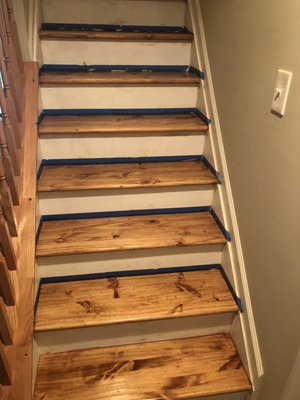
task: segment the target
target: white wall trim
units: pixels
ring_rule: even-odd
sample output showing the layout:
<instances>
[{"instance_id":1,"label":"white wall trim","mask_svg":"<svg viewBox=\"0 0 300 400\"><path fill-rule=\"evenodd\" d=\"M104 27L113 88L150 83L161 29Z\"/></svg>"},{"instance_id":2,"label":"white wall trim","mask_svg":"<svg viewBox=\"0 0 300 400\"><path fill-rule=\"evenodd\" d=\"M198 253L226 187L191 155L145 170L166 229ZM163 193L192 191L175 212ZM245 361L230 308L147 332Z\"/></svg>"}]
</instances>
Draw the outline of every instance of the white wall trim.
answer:
<instances>
[{"instance_id":1,"label":"white wall trim","mask_svg":"<svg viewBox=\"0 0 300 400\"><path fill-rule=\"evenodd\" d=\"M213 162L215 167L221 174L223 182L219 187L219 191L224 221L226 228L230 230L233 238L232 242L228 246L234 283L238 295L242 298L246 310L241 316L241 327L246 353L248 365L248 369L254 390L257 389L260 379L264 373L252 308L250 295L246 272L241 243L235 210L229 177L224 149L220 124L217 109L205 37L204 27L200 5L200 0L188 0L191 20L193 28L196 51L199 67L205 74L205 80L203 84L205 111L207 115L212 121L209 132L211 141Z\"/></svg>"}]
</instances>

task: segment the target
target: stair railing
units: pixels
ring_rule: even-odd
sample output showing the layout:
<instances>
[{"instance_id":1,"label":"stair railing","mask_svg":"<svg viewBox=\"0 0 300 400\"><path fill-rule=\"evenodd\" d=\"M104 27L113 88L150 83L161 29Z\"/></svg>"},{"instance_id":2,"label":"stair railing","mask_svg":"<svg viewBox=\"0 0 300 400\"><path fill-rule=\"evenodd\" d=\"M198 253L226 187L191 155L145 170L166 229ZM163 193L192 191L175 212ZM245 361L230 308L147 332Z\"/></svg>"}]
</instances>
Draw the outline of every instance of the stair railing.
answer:
<instances>
[{"instance_id":1,"label":"stair railing","mask_svg":"<svg viewBox=\"0 0 300 400\"><path fill-rule=\"evenodd\" d=\"M13 395L8 391L13 382L14 368L14 339L18 325L18 308L16 302L18 294L18 279L17 272L18 258L17 243L18 229L21 219L17 211L20 202L21 182L20 176L22 164L24 119L24 67L11 0L0 0L0 395L9 393L12 399Z\"/></svg>"}]
</instances>

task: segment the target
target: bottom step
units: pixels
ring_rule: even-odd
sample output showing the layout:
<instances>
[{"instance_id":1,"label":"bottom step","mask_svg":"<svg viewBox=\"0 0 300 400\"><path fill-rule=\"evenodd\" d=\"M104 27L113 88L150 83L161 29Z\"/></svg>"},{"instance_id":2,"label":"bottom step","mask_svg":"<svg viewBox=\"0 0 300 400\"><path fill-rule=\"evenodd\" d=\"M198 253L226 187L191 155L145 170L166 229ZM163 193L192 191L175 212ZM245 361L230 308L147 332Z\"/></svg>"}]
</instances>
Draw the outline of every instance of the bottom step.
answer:
<instances>
[{"instance_id":1,"label":"bottom step","mask_svg":"<svg viewBox=\"0 0 300 400\"><path fill-rule=\"evenodd\" d=\"M41 355L39 361L34 400L70 400L105 400L112 399L123 400L196 399L201 397L218 395L231 393L244 392L251 391L251 385L243 368L239 357L232 341L228 333L209 336L174 340L76 351Z\"/></svg>"}]
</instances>

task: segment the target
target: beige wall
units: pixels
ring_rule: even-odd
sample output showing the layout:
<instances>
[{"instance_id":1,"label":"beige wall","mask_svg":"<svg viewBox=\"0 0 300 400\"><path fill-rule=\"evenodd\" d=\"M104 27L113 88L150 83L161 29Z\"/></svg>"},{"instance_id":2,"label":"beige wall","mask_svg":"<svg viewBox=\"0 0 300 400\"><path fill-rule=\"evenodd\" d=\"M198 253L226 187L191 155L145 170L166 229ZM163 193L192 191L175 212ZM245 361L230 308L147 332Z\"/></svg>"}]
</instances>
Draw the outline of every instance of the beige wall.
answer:
<instances>
[{"instance_id":1,"label":"beige wall","mask_svg":"<svg viewBox=\"0 0 300 400\"><path fill-rule=\"evenodd\" d=\"M255 316L265 369L265 374L258 400L280 400L300 342L300 134L300 53L299 49L300 27L300 0L201 0L209 54L223 137L243 247ZM282 120L269 112L278 68L291 70L294 74L286 114Z\"/></svg>"}]
</instances>

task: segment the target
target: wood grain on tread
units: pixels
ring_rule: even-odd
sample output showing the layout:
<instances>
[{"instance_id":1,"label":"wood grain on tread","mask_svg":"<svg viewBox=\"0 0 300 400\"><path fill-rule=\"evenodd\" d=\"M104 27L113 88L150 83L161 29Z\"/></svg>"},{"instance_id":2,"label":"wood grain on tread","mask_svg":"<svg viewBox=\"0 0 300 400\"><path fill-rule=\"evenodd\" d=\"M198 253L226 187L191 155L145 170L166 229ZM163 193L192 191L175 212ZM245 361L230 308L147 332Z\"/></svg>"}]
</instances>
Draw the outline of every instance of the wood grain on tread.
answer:
<instances>
[{"instance_id":1,"label":"wood grain on tread","mask_svg":"<svg viewBox=\"0 0 300 400\"><path fill-rule=\"evenodd\" d=\"M120 31L112 32L92 30L41 30L39 33L39 37L43 40L84 40L107 41L143 41L176 42L187 42L191 43L193 40L193 34L189 32L178 33L152 32L125 32Z\"/></svg>"},{"instance_id":2,"label":"wood grain on tread","mask_svg":"<svg viewBox=\"0 0 300 400\"><path fill-rule=\"evenodd\" d=\"M187 132L196 134L208 131L208 126L194 113L188 114L158 115L85 115L80 116L78 115L70 116L66 115L62 116L45 116L42 121L39 127L39 135L41 136L54 134L58 135L69 134L114 134L112 133L125 134L148 133L157 135L164 134L174 134L178 133L182 134Z\"/></svg>"},{"instance_id":3,"label":"wood grain on tread","mask_svg":"<svg viewBox=\"0 0 300 400\"><path fill-rule=\"evenodd\" d=\"M173 318L231 312L237 312L237 307L220 271L215 270L184 272L154 275L125 277L41 284L39 299L35 321L35 332L103 325L108 324Z\"/></svg>"},{"instance_id":4,"label":"wood grain on tread","mask_svg":"<svg viewBox=\"0 0 300 400\"><path fill-rule=\"evenodd\" d=\"M40 84L46 86L54 86L61 85L65 86L80 85L150 85L159 85L192 86L198 86L201 80L195 73L189 72L157 72L143 71L139 72L115 71L84 71L80 72L76 71L61 72L53 71L42 72L40 79Z\"/></svg>"},{"instance_id":5,"label":"wood grain on tread","mask_svg":"<svg viewBox=\"0 0 300 400\"><path fill-rule=\"evenodd\" d=\"M210 244L226 244L225 238L210 212L192 212L186 213L121 217L113 217L50 221L43 221L36 249L36 256L48 256L78 254L83 254L123 250L156 248L175 247Z\"/></svg>"},{"instance_id":6,"label":"wood grain on tread","mask_svg":"<svg viewBox=\"0 0 300 400\"><path fill-rule=\"evenodd\" d=\"M251 390L251 386L236 350L230 337L226 334L216 335L167 341L137 344L41 355L39 362L34 400L59 400L63 399L68 400L112 400L175 400L191 399L209 395L231 393Z\"/></svg>"},{"instance_id":7,"label":"wood grain on tread","mask_svg":"<svg viewBox=\"0 0 300 400\"><path fill-rule=\"evenodd\" d=\"M216 179L202 161L181 161L177 162L167 162L107 164L67 165L48 165L44 166L38 184L38 192L45 192L68 191L77 190L88 190L107 189L130 188L169 187L199 185L210 185L216 183Z\"/></svg>"}]
</instances>

